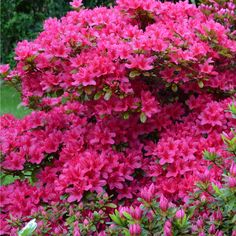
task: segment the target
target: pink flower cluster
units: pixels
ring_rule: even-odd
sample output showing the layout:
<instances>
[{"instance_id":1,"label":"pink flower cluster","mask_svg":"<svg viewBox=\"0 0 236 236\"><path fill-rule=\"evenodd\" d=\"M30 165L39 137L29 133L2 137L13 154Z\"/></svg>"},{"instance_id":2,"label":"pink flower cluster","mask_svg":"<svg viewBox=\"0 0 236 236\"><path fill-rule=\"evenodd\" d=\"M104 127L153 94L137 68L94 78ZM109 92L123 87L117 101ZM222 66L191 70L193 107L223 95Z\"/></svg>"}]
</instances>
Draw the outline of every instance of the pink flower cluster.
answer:
<instances>
[{"instance_id":1,"label":"pink flower cluster","mask_svg":"<svg viewBox=\"0 0 236 236\"><path fill-rule=\"evenodd\" d=\"M15 182L1 189L2 206L1 221L4 227L0 233L14 235L17 226L6 221L12 217L23 222L25 217L33 214L45 205L81 203L88 193L105 193L113 197L114 204L122 200L128 204L143 194L141 190L152 184L154 194L162 195L174 202L187 201L189 191L193 190L195 182L202 178L209 163L201 157L204 150L210 150L226 157L220 134L229 132L236 124L229 114L224 112L233 100L236 83L235 61L236 57L236 42L228 25L220 24L211 17L206 15L198 8L185 2L175 3L163 3L152 0L143 1L137 0L118 0L116 6L111 8L102 7L91 10L81 8L81 1L74 1L71 5L77 9L59 20L50 18L44 23L44 31L32 42L23 41L17 44L16 53L17 67L9 73L8 67L1 67L1 72L8 81L21 85L23 103L36 111L19 120L7 114L1 117L0 141L1 147L1 167L4 174L30 180L34 186L25 180ZM222 169L214 167L209 178L217 183ZM132 224L129 231L136 232L138 226ZM54 224L50 232L56 232Z\"/></svg>"}]
</instances>

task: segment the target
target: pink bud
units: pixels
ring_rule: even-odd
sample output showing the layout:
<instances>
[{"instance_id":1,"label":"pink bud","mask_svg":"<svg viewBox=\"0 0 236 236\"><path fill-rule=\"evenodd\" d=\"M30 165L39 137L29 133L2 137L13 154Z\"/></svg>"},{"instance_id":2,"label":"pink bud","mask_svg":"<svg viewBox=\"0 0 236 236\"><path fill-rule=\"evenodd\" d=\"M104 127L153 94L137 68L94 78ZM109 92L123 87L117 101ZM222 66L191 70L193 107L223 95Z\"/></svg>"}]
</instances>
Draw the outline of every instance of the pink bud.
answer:
<instances>
[{"instance_id":1,"label":"pink bud","mask_svg":"<svg viewBox=\"0 0 236 236\"><path fill-rule=\"evenodd\" d=\"M215 235L218 236L224 236L224 235L223 231L217 231Z\"/></svg>"},{"instance_id":2,"label":"pink bud","mask_svg":"<svg viewBox=\"0 0 236 236\"><path fill-rule=\"evenodd\" d=\"M208 217L209 217L207 213L205 213L207 212L203 213L202 218L204 219L208 219Z\"/></svg>"},{"instance_id":3,"label":"pink bud","mask_svg":"<svg viewBox=\"0 0 236 236\"><path fill-rule=\"evenodd\" d=\"M205 233L203 232L201 232L197 235L200 236L205 236Z\"/></svg>"},{"instance_id":4,"label":"pink bud","mask_svg":"<svg viewBox=\"0 0 236 236\"><path fill-rule=\"evenodd\" d=\"M131 224L129 227L129 231L131 236L137 236L141 235L142 230L140 225L138 224Z\"/></svg>"},{"instance_id":5,"label":"pink bud","mask_svg":"<svg viewBox=\"0 0 236 236\"><path fill-rule=\"evenodd\" d=\"M98 236L106 236L106 235L105 231L101 231L103 232L98 233Z\"/></svg>"},{"instance_id":6,"label":"pink bud","mask_svg":"<svg viewBox=\"0 0 236 236\"><path fill-rule=\"evenodd\" d=\"M199 179L203 182L207 182L208 181L210 177L210 173L208 169L207 169L203 172L205 173L198 173L198 175Z\"/></svg>"},{"instance_id":7,"label":"pink bud","mask_svg":"<svg viewBox=\"0 0 236 236\"><path fill-rule=\"evenodd\" d=\"M215 226L216 225L212 224L209 229L209 234L215 234L216 230Z\"/></svg>"},{"instance_id":8,"label":"pink bud","mask_svg":"<svg viewBox=\"0 0 236 236\"><path fill-rule=\"evenodd\" d=\"M141 211L140 207L135 207L131 212L131 216L136 220L140 220L142 217L142 209Z\"/></svg>"},{"instance_id":9,"label":"pink bud","mask_svg":"<svg viewBox=\"0 0 236 236\"><path fill-rule=\"evenodd\" d=\"M78 226L78 222L76 222L78 221L74 222L74 226L73 235L76 236L80 236L80 230Z\"/></svg>"},{"instance_id":10,"label":"pink bud","mask_svg":"<svg viewBox=\"0 0 236 236\"><path fill-rule=\"evenodd\" d=\"M232 162L230 169L230 174L234 176L236 176L236 163Z\"/></svg>"},{"instance_id":11,"label":"pink bud","mask_svg":"<svg viewBox=\"0 0 236 236\"><path fill-rule=\"evenodd\" d=\"M79 211L74 215L78 218L80 218L81 214Z\"/></svg>"},{"instance_id":12,"label":"pink bud","mask_svg":"<svg viewBox=\"0 0 236 236\"><path fill-rule=\"evenodd\" d=\"M77 8L81 7L82 3L82 0L73 0L70 4L72 7Z\"/></svg>"},{"instance_id":13,"label":"pink bud","mask_svg":"<svg viewBox=\"0 0 236 236\"><path fill-rule=\"evenodd\" d=\"M213 213L213 217L215 221L221 221L223 217L222 214L221 210L219 208L217 211Z\"/></svg>"},{"instance_id":14,"label":"pink bud","mask_svg":"<svg viewBox=\"0 0 236 236\"><path fill-rule=\"evenodd\" d=\"M89 224L89 222L86 218L83 222L83 223L85 226Z\"/></svg>"},{"instance_id":15,"label":"pink bud","mask_svg":"<svg viewBox=\"0 0 236 236\"><path fill-rule=\"evenodd\" d=\"M172 225L170 221L168 220L167 220L164 225L164 236L172 236Z\"/></svg>"},{"instance_id":16,"label":"pink bud","mask_svg":"<svg viewBox=\"0 0 236 236\"><path fill-rule=\"evenodd\" d=\"M104 213L103 210L99 210L98 213L101 215Z\"/></svg>"},{"instance_id":17,"label":"pink bud","mask_svg":"<svg viewBox=\"0 0 236 236\"><path fill-rule=\"evenodd\" d=\"M155 215L153 211L149 211L146 216L147 216L147 217L150 223L153 219L154 217L154 215Z\"/></svg>"},{"instance_id":18,"label":"pink bud","mask_svg":"<svg viewBox=\"0 0 236 236\"><path fill-rule=\"evenodd\" d=\"M232 235L232 236L236 236L236 230L233 230Z\"/></svg>"},{"instance_id":19,"label":"pink bud","mask_svg":"<svg viewBox=\"0 0 236 236\"><path fill-rule=\"evenodd\" d=\"M111 224L109 228L113 230L114 228L115 230L116 226L115 224Z\"/></svg>"},{"instance_id":20,"label":"pink bud","mask_svg":"<svg viewBox=\"0 0 236 236\"><path fill-rule=\"evenodd\" d=\"M236 178L232 177L229 177L228 180L228 185L231 189L232 188L236 187Z\"/></svg>"},{"instance_id":21,"label":"pink bud","mask_svg":"<svg viewBox=\"0 0 236 236\"><path fill-rule=\"evenodd\" d=\"M207 199L205 195L201 195L200 199L202 203L203 202L206 202Z\"/></svg>"},{"instance_id":22,"label":"pink bud","mask_svg":"<svg viewBox=\"0 0 236 236\"><path fill-rule=\"evenodd\" d=\"M181 209L177 211L175 216L176 216L177 219L183 219L185 215L184 211L185 210Z\"/></svg>"},{"instance_id":23,"label":"pink bud","mask_svg":"<svg viewBox=\"0 0 236 236\"><path fill-rule=\"evenodd\" d=\"M168 209L169 204L167 199L162 195L160 198L160 209L164 212L166 212Z\"/></svg>"},{"instance_id":24,"label":"pink bud","mask_svg":"<svg viewBox=\"0 0 236 236\"><path fill-rule=\"evenodd\" d=\"M144 188L141 192L141 198L143 198L146 202L150 203L153 199L154 198L155 188L154 184L152 184L148 187L150 188Z\"/></svg>"},{"instance_id":25,"label":"pink bud","mask_svg":"<svg viewBox=\"0 0 236 236\"><path fill-rule=\"evenodd\" d=\"M198 219L196 223L198 228L202 229L204 224L204 223L202 219Z\"/></svg>"}]
</instances>

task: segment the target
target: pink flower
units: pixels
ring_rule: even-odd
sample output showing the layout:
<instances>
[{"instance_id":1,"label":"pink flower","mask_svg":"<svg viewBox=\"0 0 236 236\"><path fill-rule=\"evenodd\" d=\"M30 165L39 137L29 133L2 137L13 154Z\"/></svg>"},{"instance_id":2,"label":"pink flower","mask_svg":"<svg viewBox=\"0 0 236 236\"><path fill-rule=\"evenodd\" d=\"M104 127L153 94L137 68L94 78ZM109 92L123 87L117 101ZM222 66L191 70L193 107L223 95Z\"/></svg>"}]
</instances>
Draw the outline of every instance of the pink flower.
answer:
<instances>
[{"instance_id":1,"label":"pink flower","mask_svg":"<svg viewBox=\"0 0 236 236\"><path fill-rule=\"evenodd\" d=\"M6 65L0 65L0 74L4 74L7 73L10 68L9 64L4 64Z\"/></svg>"},{"instance_id":2,"label":"pink flower","mask_svg":"<svg viewBox=\"0 0 236 236\"><path fill-rule=\"evenodd\" d=\"M153 57L145 57L145 55L141 54L139 55L135 55L134 57L130 57L129 62L130 60L130 64L126 64L126 67L131 69L134 68L139 69L145 71L145 70L149 70L153 69L152 63L153 63L155 58Z\"/></svg>"},{"instance_id":3,"label":"pink flower","mask_svg":"<svg viewBox=\"0 0 236 236\"><path fill-rule=\"evenodd\" d=\"M142 91L141 97L142 105L142 112L144 112L146 116L150 118L151 116L161 110L158 108L159 104L152 95L149 91Z\"/></svg>"}]
</instances>

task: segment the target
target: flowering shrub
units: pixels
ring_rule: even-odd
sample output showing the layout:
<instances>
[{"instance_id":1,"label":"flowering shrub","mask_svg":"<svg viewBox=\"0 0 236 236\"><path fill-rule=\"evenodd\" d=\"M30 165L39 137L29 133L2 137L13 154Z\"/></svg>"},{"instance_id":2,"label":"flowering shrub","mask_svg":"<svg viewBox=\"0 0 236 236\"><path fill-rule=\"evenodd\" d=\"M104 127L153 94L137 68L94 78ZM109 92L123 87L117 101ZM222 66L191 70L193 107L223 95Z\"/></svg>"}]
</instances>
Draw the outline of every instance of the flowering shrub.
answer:
<instances>
[{"instance_id":1,"label":"flowering shrub","mask_svg":"<svg viewBox=\"0 0 236 236\"><path fill-rule=\"evenodd\" d=\"M214 194L223 193L228 194L234 190L234 174L227 180L231 187L224 190L223 169L228 170L232 162L220 136L224 131L225 141L233 149L235 140L230 128L235 126L236 122L232 116L224 111L232 104L231 110L235 109L234 101L236 82L236 40L230 22L218 22L212 14L205 14L202 6L198 8L185 2L175 3L163 3L152 0L143 1L135 0L118 0L116 6L111 8L100 7L92 10L84 9L79 1L73 1L72 5L76 8L61 19L48 19L44 25L44 31L32 42L23 41L18 44L16 52L17 67L10 72L7 66L1 67L2 78L21 89L23 103L35 111L21 120L16 119L10 115L2 115L0 132L2 181L11 179L12 183L1 187L1 234L14 235L32 218L37 220L36 234L51 235L105 235L116 234L139 235L148 232L163 232L167 235L182 235L189 232L191 214L189 204L193 198L190 193L195 193L197 182L199 195L207 201L225 203L225 196L211 198L200 191L208 191L208 182L213 184ZM199 210L198 216L193 216L193 232L205 233L219 209L205 209L197 200L191 204ZM214 226L216 231L232 232L231 226L226 229L220 223ZM213 216L196 228L195 224L197 217L204 219ZM207 169L211 161L215 162L210 171ZM222 213L226 217L232 208ZM206 159L201 155L206 150L210 152L205 152ZM108 227L111 220L116 223ZM216 153L218 158L209 153Z\"/></svg>"}]
</instances>

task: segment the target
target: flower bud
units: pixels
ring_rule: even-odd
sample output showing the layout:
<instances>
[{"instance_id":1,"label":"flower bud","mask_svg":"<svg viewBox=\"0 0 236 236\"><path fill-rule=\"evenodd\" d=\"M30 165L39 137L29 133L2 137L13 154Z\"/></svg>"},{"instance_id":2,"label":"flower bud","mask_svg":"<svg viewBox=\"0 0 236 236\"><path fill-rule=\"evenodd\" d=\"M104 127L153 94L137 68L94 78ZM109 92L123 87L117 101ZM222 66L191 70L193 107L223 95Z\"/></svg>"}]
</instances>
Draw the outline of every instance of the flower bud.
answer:
<instances>
[{"instance_id":1,"label":"flower bud","mask_svg":"<svg viewBox=\"0 0 236 236\"><path fill-rule=\"evenodd\" d=\"M183 219L185 215L184 211L185 210L181 209L177 211L175 215L177 219Z\"/></svg>"},{"instance_id":2,"label":"flower bud","mask_svg":"<svg viewBox=\"0 0 236 236\"><path fill-rule=\"evenodd\" d=\"M228 180L228 186L231 188L235 188L236 186L236 178L232 177L229 177Z\"/></svg>"},{"instance_id":3,"label":"flower bud","mask_svg":"<svg viewBox=\"0 0 236 236\"><path fill-rule=\"evenodd\" d=\"M196 223L198 228L201 229L203 228L204 223L202 219L198 219Z\"/></svg>"},{"instance_id":4,"label":"flower bud","mask_svg":"<svg viewBox=\"0 0 236 236\"><path fill-rule=\"evenodd\" d=\"M232 232L232 236L236 236L236 230L233 230Z\"/></svg>"},{"instance_id":5,"label":"flower bud","mask_svg":"<svg viewBox=\"0 0 236 236\"><path fill-rule=\"evenodd\" d=\"M230 169L230 173L232 176L236 176L236 163L233 162L231 165Z\"/></svg>"},{"instance_id":6,"label":"flower bud","mask_svg":"<svg viewBox=\"0 0 236 236\"><path fill-rule=\"evenodd\" d=\"M154 198L155 188L154 184L151 184L149 188L144 188L141 192L141 198L145 200L146 202L150 203L153 199Z\"/></svg>"},{"instance_id":7,"label":"flower bud","mask_svg":"<svg viewBox=\"0 0 236 236\"><path fill-rule=\"evenodd\" d=\"M169 204L167 199L162 195L160 198L160 209L164 212L166 212L168 209Z\"/></svg>"},{"instance_id":8,"label":"flower bud","mask_svg":"<svg viewBox=\"0 0 236 236\"><path fill-rule=\"evenodd\" d=\"M146 216L147 216L147 218L149 221L150 222L153 220L154 216L155 215L153 211L149 211Z\"/></svg>"},{"instance_id":9,"label":"flower bud","mask_svg":"<svg viewBox=\"0 0 236 236\"><path fill-rule=\"evenodd\" d=\"M205 236L205 233L203 232L201 232L197 235L200 236Z\"/></svg>"},{"instance_id":10,"label":"flower bud","mask_svg":"<svg viewBox=\"0 0 236 236\"><path fill-rule=\"evenodd\" d=\"M83 223L85 226L89 224L89 221L86 219L84 219Z\"/></svg>"},{"instance_id":11,"label":"flower bud","mask_svg":"<svg viewBox=\"0 0 236 236\"><path fill-rule=\"evenodd\" d=\"M131 216L136 220L140 220L142 217L142 209L141 211L140 207L135 207L131 212Z\"/></svg>"},{"instance_id":12,"label":"flower bud","mask_svg":"<svg viewBox=\"0 0 236 236\"><path fill-rule=\"evenodd\" d=\"M208 169L207 169L203 172L205 173L198 173L198 175L199 179L203 182L205 182L209 181L210 175L210 173Z\"/></svg>"},{"instance_id":13,"label":"flower bud","mask_svg":"<svg viewBox=\"0 0 236 236\"><path fill-rule=\"evenodd\" d=\"M76 236L80 236L80 230L78 225L78 221L75 221L74 224L73 235Z\"/></svg>"},{"instance_id":14,"label":"flower bud","mask_svg":"<svg viewBox=\"0 0 236 236\"><path fill-rule=\"evenodd\" d=\"M164 236L172 236L172 225L170 221L168 220L167 220L164 225Z\"/></svg>"},{"instance_id":15,"label":"flower bud","mask_svg":"<svg viewBox=\"0 0 236 236\"><path fill-rule=\"evenodd\" d=\"M224 236L224 235L223 231L220 231L218 230L215 235L218 236Z\"/></svg>"},{"instance_id":16,"label":"flower bud","mask_svg":"<svg viewBox=\"0 0 236 236\"><path fill-rule=\"evenodd\" d=\"M202 200L200 201L204 203L208 200L207 199L205 195L201 195L200 200Z\"/></svg>"},{"instance_id":17,"label":"flower bud","mask_svg":"<svg viewBox=\"0 0 236 236\"><path fill-rule=\"evenodd\" d=\"M209 229L209 234L213 234L213 236L216 232L216 229L214 224L212 224Z\"/></svg>"},{"instance_id":18,"label":"flower bud","mask_svg":"<svg viewBox=\"0 0 236 236\"><path fill-rule=\"evenodd\" d=\"M98 236L106 236L106 235L105 231L101 231L103 232L98 233Z\"/></svg>"},{"instance_id":19,"label":"flower bud","mask_svg":"<svg viewBox=\"0 0 236 236\"><path fill-rule=\"evenodd\" d=\"M137 236L141 235L142 230L140 225L138 224L131 224L129 227L129 231L131 236Z\"/></svg>"},{"instance_id":20,"label":"flower bud","mask_svg":"<svg viewBox=\"0 0 236 236\"><path fill-rule=\"evenodd\" d=\"M223 220L221 219L223 218L222 213L220 209L217 210L217 211L213 213L214 220L219 221Z\"/></svg>"}]
</instances>

